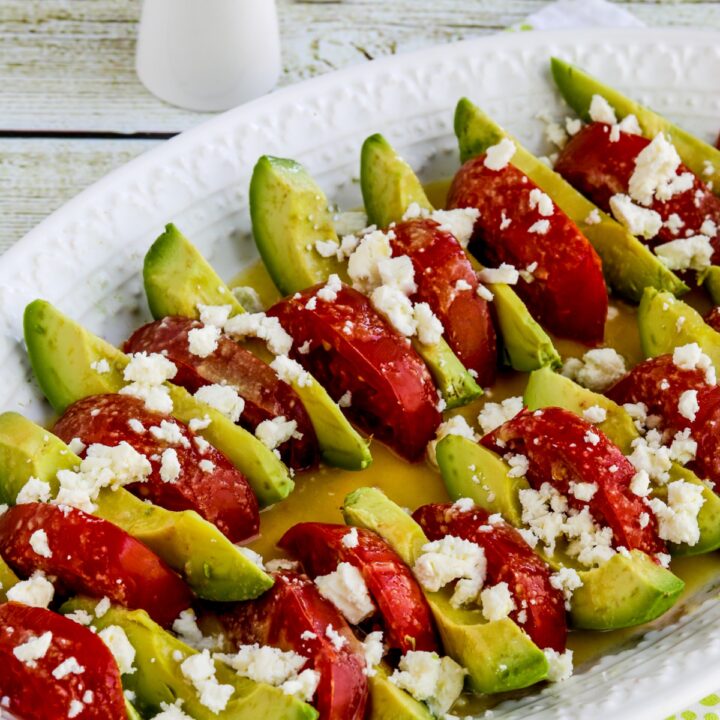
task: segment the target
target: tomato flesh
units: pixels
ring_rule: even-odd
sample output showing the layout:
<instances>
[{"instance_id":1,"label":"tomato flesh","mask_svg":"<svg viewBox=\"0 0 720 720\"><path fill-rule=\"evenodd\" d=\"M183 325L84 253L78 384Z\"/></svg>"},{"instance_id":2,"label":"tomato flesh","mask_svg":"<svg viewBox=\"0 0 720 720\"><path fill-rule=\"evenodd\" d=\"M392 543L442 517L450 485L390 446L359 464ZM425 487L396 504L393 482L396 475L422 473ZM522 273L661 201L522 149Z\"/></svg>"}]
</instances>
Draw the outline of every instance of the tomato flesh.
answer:
<instances>
[{"instance_id":1,"label":"tomato flesh","mask_svg":"<svg viewBox=\"0 0 720 720\"><path fill-rule=\"evenodd\" d=\"M529 462L526 478L535 490L547 481L566 497L570 506L580 510L586 505L597 523L612 529L615 547L623 546L629 550L636 549L652 554L666 552L666 546L657 534L657 522L653 514L648 512L650 520L644 528L640 526L640 515L648 511L642 499L631 492L629 487L636 470L619 449L597 428L571 412L558 407L550 407L532 412L525 410L484 437L480 443L501 454L510 453L524 455ZM568 491L570 482L594 483L598 488L589 501L581 501Z\"/></svg>"},{"instance_id":2,"label":"tomato flesh","mask_svg":"<svg viewBox=\"0 0 720 720\"><path fill-rule=\"evenodd\" d=\"M496 336L488 302L477 295L478 284L477 277L463 249L452 234L441 229L439 223L429 219L413 219L394 225L390 239L393 256L407 255L413 263L417 292L410 297L413 302L427 302L444 327L444 338L465 366L477 373L477 382L484 387L491 386L495 380L497 361L497 349ZM458 281L467 285L466 289L456 289Z\"/></svg>"},{"instance_id":3,"label":"tomato flesh","mask_svg":"<svg viewBox=\"0 0 720 720\"><path fill-rule=\"evenodd\" d=\"M505 581L514 597L516 607L511 614L512 619L522 627L539 647L564 652L566 644L567 628L563 593L550 584L551 568L537 555L516 530L506 523L489 523L489 513L477 507L470 511L464 511L451 504L430 504L419 507L412 516L421 526L430 540L439 540L449 534L477 544L483 548L487 563L486 587Z\"/></svg>"},{"instance_id":4,"label":"tomato flesh","mask_svg":"<svg viewBox=\"0 0 720 720\"><path fill-rule=\"evenodd\" d=\"M123 720L127 717L119 671L113 656L102 640L87 628L63 616L46 609L10 602L0 606L0 697L7 698L2 706L20 720L50 720L67 718L73 701L83 704L79 717L89 720ZM36 660L33 666L18 659L13 652L16 647L47 633L53 634L45 656ZM53 670L72 657L84 672L72 672L58 678L53 675Z\"/></svg>"},{"instance_id":5,"label":"tomato flesh","mask_svg":"<svg viewBox=\"0 0 720 720\"><path fill-rule=\"evenodd\" d=\"M296 432L302 437L293 437L278 447L282 459L291 467L297 470L308 469L317 465L319 458L318 443L311 421L300 399L289 384L281 380L267 364L226 335L221 335L215 351L204 358L190 352L188 337L190 330L203 327L199 321L181 317L167 317L162 320L150 323L136 330L123 346L126 353L144 352L163 353L179 369L172 382L194 393L202 386L210 384L226 384L232 386L246 402L239 424L253 432L261 422L282 416L297 423Z\"/></svg>"},{"instance_id":6,"label":"tomato flesh","mask_svg":"<svg viewBox=\"0 0 720 720\"><path fill-rule=\"evenodd\" d=\"M307 576L291 571L273 572L274 586L257 600L237 604L231 611L219 616L230 643L271 645L286 651L293 651L309 659L306 666L320 673L320 681L314 702L322 720L362 720L368 700L368 686L361 646L343 617L333 604L324 598ZM328 633L328 627L342 637L342 646L336 646Z\"/></svg>"},{"instance_id":7,"label":"tomato flesh","mask_svg":"<svg viewBox=\"0 0 720 720\"><path fill-rule=\"evenodd\" d=\"M143 609L160 624L167 626L191 603L192 595L185 583L152 551L120 528L105 520L72 507L40 503L27 503L12 507L0 517L0 554L19 575L28 576L38 569L57 578L56 588L63 594L81 593L100 598L107 596L111 601L133 609ZM31 537L38 530L45 531L50 557L37 553L31 544Z\"/></svg>"},{"instance_id":8,"label":"tomato flesh","mask_svg":"<svg viewBox=\"0 0 720 720\"><path fill-rule=\"evenodd\" d=\"M386 644L400 650L403 655L410 650L418 650L440 652L431 612L423 593L409 568L386 542L369 530L357 528L357 545L348 548L342 541L349 533L348 526L314 522L296 524L282 536L278 545L300 560L306 572L312 577L332 573L340 562L347 562L358 568L383 620Z\"/></svg>"},{"instance_id":9,"label":"tomato flesh","mask_svg":"<svg viewBox=\"0 0 720 720\"><path fill-rule=\"evenodd\" d=\"M600 259L590 243L565 213L555 205L551 216L540 215L540 206L531 208L530 193L538 187L520 170L509 164L501 170L491 170L484 165L485 155L480 155L466 162L454 177L448 197L449 208L475 207L480 212L469 249L488 265L497 266L507 262L522 271L536 263L531 283L521 277L515 288L535 319L555 334L589 344L598 344L603 338L608 302ZM546 232L530 232L531 226L549 224Z\"/></svg>"},{"instance_id":10,"label":"tomato flesh","mask_svg":"<svg viewBox=\"0 0 720 720\"><path fill-rule=\"evenodd\" d=\"M337 292L337 299L329 302L315 297L321 284L276 303L267 314L278 318L283 327L294 338L291 355L321 383L333 399L338 401L349 391L351 395L350 406L345 408L349 418L369 434L376 436L406 459L418 460L442 419L437 407L438 395L427 368L406 339L401 336L377 313L364 295L345 285Z\"/></svg>"},{"instance_id":11,"label":"tomato flesh","mask_svg":"<svg viewBox=\"0 0 720 720\"><path fill-rule=\"evenodd\" d=\"M198 445L195 434L186 426L170 417L146 409L143 401L127 395L109 394L89 397L72 404L54 426L53 432L67 443L77 437L87 446L94 444L115 446L124 441L149 459L152 470L146 482L129 484L126 488L137 495L169 510L194 510L204 518L215 525L235 543L257 535L259 528L259 513L257 501L246 479L221 452L211 446ZM162 453L170 447L175 450L181 471L175 481L165 482L160 474ZM178 445L156 437L150 432L150 427L160 427L163 420L174 424L186 442ZM129 424L134 419L141 423L145 431L135 432ZM204 459L212 463L212 469L201 469L200 464Z\"/></svg>"}]
</instances>

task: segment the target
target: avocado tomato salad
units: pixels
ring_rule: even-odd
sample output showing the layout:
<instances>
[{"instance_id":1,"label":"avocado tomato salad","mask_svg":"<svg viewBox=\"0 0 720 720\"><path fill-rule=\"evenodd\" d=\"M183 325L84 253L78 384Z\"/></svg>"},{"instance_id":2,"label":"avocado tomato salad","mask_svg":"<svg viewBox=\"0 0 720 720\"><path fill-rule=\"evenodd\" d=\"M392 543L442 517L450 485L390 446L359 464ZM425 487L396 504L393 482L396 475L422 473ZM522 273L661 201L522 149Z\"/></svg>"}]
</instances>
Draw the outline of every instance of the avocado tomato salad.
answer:
<instances>
[{"instance_id":1,"label":"avocado tomato salad","mask_svg":"<svg viewBox=\"0 0 720 720\"><path fill-rule=\"evenodd\" d=\"M709 304L696 285L720 303L720 152L562 60L551 61L559 91L578 116L546 128L559 150L550 158L536 158L468 99L459 101L454 120L462 164L445 192L431 192L380 134L367 138L359 155L363 212L336 213L309 172L293 160L262 156L249 185L253 235L264 266L232 290L177 227L169 224L144 257L143 278L152 320L136 330L118 349L43 300L35 300L24 311L25 342L35 379L57 415L49 430L11 411L0 415L0 707L20 720L100 719L209 720L409 720L463 717L491 705L500 694L565 681L573 674L574 639L650 623L674 606L686 586L673 565L720 548L720 388L720 309Z\"/></svg>"}]
</instances>

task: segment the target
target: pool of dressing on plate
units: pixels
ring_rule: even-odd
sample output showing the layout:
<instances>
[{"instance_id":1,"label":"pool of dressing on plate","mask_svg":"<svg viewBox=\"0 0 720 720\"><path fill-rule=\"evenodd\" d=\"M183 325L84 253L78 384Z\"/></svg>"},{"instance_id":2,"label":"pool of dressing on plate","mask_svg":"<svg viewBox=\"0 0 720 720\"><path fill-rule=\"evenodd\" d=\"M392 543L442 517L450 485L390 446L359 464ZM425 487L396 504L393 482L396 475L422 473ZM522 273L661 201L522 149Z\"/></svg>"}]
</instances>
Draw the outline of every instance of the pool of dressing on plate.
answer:
<instances>
[{"instance_id":1,"label":"pool of dressing on plate","mask_svg":"<svg viewBox=\"0 0 720 720\"><path fill-rule=\"evenodd\" d=\"M343 523L341 508L345 495L360 486L378 486L396 503L413 510L426 503L450 501L438 470L425 461L412 464L397 456L381 443L373 441L371 447L373 462L365 471L353 472L323 466L313 472L299 473L295 478L295 489L288 498L261 513L261 535L249 545L267 560L284 556L276 547L276 543L286 530L299 522L308 521ZM574 650L575 673L593 664L599 657L632 645L649 629L663 625L667 621L661 618L653 623L611 632L570 631L567 648ZM617 310L606 323L604 344L617 349L631 367L643 360L637 328L635 307L611 296L610 307ZM716 578L720 580L720 552L692 558L673 558L671 570L685 581L686 586L679 602L665 617L673 616L684 601ZM505 370L499 373L495 384L473 403L444 415L462 414L477 428L476 418L485 402L498 402L507 397L522 395L527 381L528 374ZM260 260L243 271L231 282L231 286L251 286L257 290L264 305L268 307L281 298ZM480 697L464 694L453 709L453 713L477 713L511 697L517 697L536 691L536 687L508 694ZM426 186L427 195L436 207L443 207L450 181L440 181ZM553 341L562 357L581 356L588 348L578 343L553 337ZM705 294L692 292L689 302L704 313L710 306Z\"/></svg>"}]
</instances>

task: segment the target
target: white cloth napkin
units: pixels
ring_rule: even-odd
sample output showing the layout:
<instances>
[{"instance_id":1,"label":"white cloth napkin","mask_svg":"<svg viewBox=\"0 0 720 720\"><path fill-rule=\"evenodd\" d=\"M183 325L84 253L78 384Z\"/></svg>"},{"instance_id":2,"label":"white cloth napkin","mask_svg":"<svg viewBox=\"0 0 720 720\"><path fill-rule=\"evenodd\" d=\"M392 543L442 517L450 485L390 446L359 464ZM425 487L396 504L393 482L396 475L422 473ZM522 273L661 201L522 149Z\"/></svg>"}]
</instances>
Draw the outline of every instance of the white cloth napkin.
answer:
<instances>
[{"instance_id":1,"label":"white cloth napkin","mask_svg":"<svg viewBox=\"0 0 720 720\"><path fill-rule=\"evenodd\" d=\"M523 23L513 28L523 30L564 29L590 27L645 27L643 22L619 5L603 0L559 0L544 7L537 12L532 14Z\"/></svg>"}]
</instances>

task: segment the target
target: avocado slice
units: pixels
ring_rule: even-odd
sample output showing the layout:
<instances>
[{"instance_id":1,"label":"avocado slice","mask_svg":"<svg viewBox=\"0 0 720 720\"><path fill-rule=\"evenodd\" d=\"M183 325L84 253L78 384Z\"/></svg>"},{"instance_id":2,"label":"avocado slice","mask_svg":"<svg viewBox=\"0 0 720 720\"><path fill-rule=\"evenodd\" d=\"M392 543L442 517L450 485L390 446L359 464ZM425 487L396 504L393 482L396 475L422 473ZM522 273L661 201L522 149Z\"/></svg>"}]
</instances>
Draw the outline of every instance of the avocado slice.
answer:
<instances>
[{"instance_id":1,"label":"avocado slice","mask_svg":"<svg viewBox=\"0 0 720 720\"><path fill-rule=\"evenodd\" d=\"M175 637L151 620L144 610L129 610L114 604L102 617L93 617L92 626L99 631L112 625L122 628L135 651L135 672L121 675L124 688L135 693L135 703L143 714L153 715L161 710L161 703L173 704L178 698L183 701L182 710L197 720L313 720L318 717L317 711L305 702L284 693L281 689L240 677L231 668L215 660L216 678L220 684L233 686L234 692L224 710L214 713L199 701L198 692L190 681L182 675L180 666L184 660L199 653ZM93 615L97 600L79 597L66 602L59 611L66 614L81 609Z\"/></svg>"},{"instance_id":2,"label":"avocado slice","mask_svg":"<svg viewBox=\"0 0 720 720\"><path fill-rule=\"evenodd\" d=\"M24 335L31 364L40 387L51 404L60 413L75 401L93 395L118 392L125 384L122 371L129 361L128 356L61 313L47 301L35 300L27 306L24 316ZM213 408L198 401L183 388L167 383L173 403L173 417L186 424L192 419L208 415L213 422L199 433L227 457L247 478L262 508L284 499L292 491L294 484L284 464L262 443L253 435L233 422ZM100 374L91 369L91 363L102 359L108 360L110 371Z\"/></svg>"},{"instance_id":3,"label":"avocado slice","mask_svg":"<svg viewBox=\"0 0 720 720\"><path fill-rule=\"evenodd\" d=\"M720 267L716 266L712 266L706 270L702 279L702 283L710 295L713 304L720 305Z\"/></svg>"},{"instance_id":4,"label":"avocado slice","mask_svg":"<svg viewBox=\"0 0 720 720\"><path fill-rule=\"evenodd\" d=\"M167 316L199 317L198 304L231 306L231 316L245 311L227 286L198 250L174 225L169 223L145 256L143 270L144 284L151 312L157 320ZM360 470L370 466L372 459L368 444L347 420L338 406L314 378L309 384L292 382L293 388L300 398L309 416L316 434L323 459L327 464L349 470ZM246 347L266 362L273 358L262 346L249 342Z\"/></svg>"},{"instance_id":5,"label":"avocado slice","mask_svg":"<svg viewBox=\"0 0 720 720\"><path fill-rule=\"evenodd\" d=\"M170 511L142 501L123 488L117 490L103 489L96 502L98 508L95 514L115 524L146 545L182 576L200 598L217 601L238 601L257 597L272 586L272 580L233 544L213 525L192 511ZM14 504L18 493L31 476L50 484L53 496L57 491L58 485L56 477L58 470L75 468L81 461L59 438L17 413L8 412L0 415L0 502ZM7 590L2 564L0 560L0 581Z\"/></svg>"},{"instance_id":6,"label":"avocado slice","mask_svg":"<svg viewBox=\"0 0 720 720\"><path fill-rule=\"evenodd\" d=\"M378 665L375 669L375 675L368 678L369 692L369 705L367 713L368 720L433 720L433 715L425 704L414 699L411 695L390 682L385 669Z\"/></svg>"},{"instance_id":7,"label":"avocado slice","mask_svg":"<svg viewBox=\"0 0 720 720\"><path fill-rule=\"evenodd\" d=\"M0 602L6 602L7 598L6 594L9 589L19 581L19 579L0 555Z\"/></svg>"},{"instance_id":8,"label":"avocado slice","mask_svg":"<svg viewBox=\"0 0 720 720\"><path fill-rule=\"evenodd\" d=\"M546 193L577 226L588 239L601 257L604 274L609 285L619 294L634 302L639 302L644 288L650 286L678 295L688 291L688 287L673 273L643 244L610 216L600 210L545 164L536 158L467 98L462 98L457 105L454 122L463 161L482 153L505 137L511 139L517 148L510 162L523 172ZM587 219L591 212L597 212L600 223L588 223Z\"/></svg>"},{"instance_id":9,"label":"avocado slice","mask_svg":"<svg viewBox=\"0 0 720 720\"><path fill-rule=\"evenodd\" d=\"M430 211L434 209L427 197L420 181L408 163L398 155L394 149L382 135L376 134L367 138L362 147L360 179L364 203L370 221L380 227L386 227L393 222L400 222L409 205L414 202L424 209ZM545 365L560 365L560 357L546 333L532 317L523 302L510 286L503 284L489 285L494 295L495 312L503 344L503 352L506 362L517 371L526 372ZM476 271L483 268L469 252L468 256Z\"/></svg>"},{"instance_id":10,"label":"avocado slice","mask_svg":"<svg viewBox=\"0 0 720 720\"><path fill-rule=\"evenodd\" d=\"M284 295L289 295L326 280L331 273L337 273L344 282L348 282L345 264L334 258L324 259L316 252L314 244L317 240L338 241L327 199L321 189L301 165L291 160L263 156L256 164L250 185L250 206L254 237L260 254L273 281ZM412 342L415 350L425 362L449 410L464 405L481 396L482 390L443 339L433 347L424 345L415 338Z\"/></svg>"},{"instance_id":11,"label":"avocado slice","mask_svg":"<svg viewBox=\"0 0 720 720\"><path fill-rule=\"evenodd\" d=\"M547 678L548 664L544 654L521 628L509 618L491 622L485 620L480 610L456 609L450 605L448 591L425 593L440 633L445 652L468 671L468 683L471 690L477 693L495 693L526 687ZM428 540L421 528L407 513L376 488L363 487L352 492L345 498L343 513L347 523L372 530L385 539L408 565L412 567L423 546Z\"/></svg>"},{"instance_id":12,"label":"avocado slice","mask_svg":"<svg viewBox=\"0 0 720 720\"><path fill-rule=\"evenodd\" d=\"M562 60L552 57L551 62L551 71L555 82L563 97L582 119L587 120L590 103L594 94L602 95L614 109L619 120L630 114L635 115L645 137L652 139L659 132L663 132L669 136L684 164L703 179L712 181L715 194L720 194L720 151L672 123L664 117L637 103L613 88L607 86L578 68ZM704 174L704 160L710 161L714 169L711 175Z\"/></svg>"},{"instance_id":13,"label":"avocado slice","mask_svg":"<svg viewBox=\"0 0 720 720\"><path fill-rule=\"evenodd\" d=\"M480 507L493 513L498 512L514 526L520 525L522 512L518 492L529 487L525 478L508 477L507 473L508 469L505 463L491 451L467 438L456 435L448 435L436 445L436 457L445 486L451 498L456 499L468 496Z\"/></svg>"},{"instance_id":14,"label":"avocado slice","mask_svg":"<svg viewBox=\"0 0 720 720\"><path fill-rule=\"evenodd\" d=\"M640 435L629 414L620 406L605 396L586 389L563 376L545 369L531 373L524 395L524 404L531 410L557 405L580 415L589 407L597 405L606 410L607 416L605 421L596 425L627 455L632 451L631 442ZM694 472L674 462L669 472L670 481L681 480L701 486L704 501L698 516L700 539L696 545L670 544L670 554L686 556L703 554L720 548L720 497L703 483ZM666 487L655 487L652 495L665 499L667 495Z\"/></svg>"},{"instance_id":15,"label":"avocado slice","mask_svg":"<svg viewBox=\"0 0 720 720\"><path fill-rule=\"evenodd\" d=\"M717 371L720 372L720 334L704 322L702 316L688 304L678 300L668 293L663 293L648 287L644 294L638 310L638 325L642 350L646 358L671 353L676 347L695 342L700 346L703 352L709 356Z\"/></svg>"},{"instance_id":16,"label":"avocado slice","mask_svg":"<svg viewBox=\"0 0 720 720\"><path fill-rule=\"evenodd\" d=\"M143 720L142 716L138 712L127 698L125 698L125 705L127 717L128 720Z\"/></svg>"}]
</instances>

